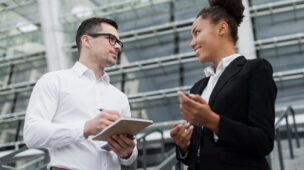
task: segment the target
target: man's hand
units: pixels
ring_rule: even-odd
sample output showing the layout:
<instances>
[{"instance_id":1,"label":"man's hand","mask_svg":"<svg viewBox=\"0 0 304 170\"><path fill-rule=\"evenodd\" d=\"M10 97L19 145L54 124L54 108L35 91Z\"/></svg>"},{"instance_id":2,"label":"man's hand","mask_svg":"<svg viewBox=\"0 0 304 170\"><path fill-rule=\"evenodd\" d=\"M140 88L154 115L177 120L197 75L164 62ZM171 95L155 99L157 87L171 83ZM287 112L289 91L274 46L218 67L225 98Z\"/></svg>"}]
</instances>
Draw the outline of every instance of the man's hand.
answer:
<instances>
[{"instance_id":1,"label":"man's hand","mask_svg":"<svg viewBox=\"0 0 304 170\"><path fill-rule=\"evenodd\" d=\"M208 128L218 134L218 127L220 118L217 114L213 112L207 102L198 95L190 94L188 98L186 95L179 91L180 108L183 118L188 122L194 125L199 126L204 126Z\"/></svg>"},{"instance_id":2,"label":"man's hand","mask_svg":"<svg viewBox=\"0 0 304 170\"><path fill-rule=\"evenodd\" d=\"M135 146L135 141L129 138L124 135L120 134L121 135L114 135L108 138L108 145L110 149L116 153L119 157L124 159L128 159L131 155Z\"/></svg>"},{"instance_id":3,"label":"man's hand","mask_svg":"<svg viewBox=\"0 0 304 170\"><path fill-rule=\"evenodd\" d=\"M95 135L104 129L108 126L115 121L120 118L120 114L116 111L108 110L103 110L99 115L92 119L87 121L85 124L84 133L84 135L86 138L91 135Z\"/></svg>"},{"instance_id":4,"label":"man's hand","mask_svg":"<svg viewBox=\"0 0 304 170\"><path fill-rule=\"evenodd\" d=\"M180 124L176 123L173 123L173 128L170 133L171 138L173 142L177 145L178 145L181 150L182 154L184 154L188 152L188 149L190 144L190 140L193 130L193 126L188 123L185 125Z\"/></svg>"}]
</instances>

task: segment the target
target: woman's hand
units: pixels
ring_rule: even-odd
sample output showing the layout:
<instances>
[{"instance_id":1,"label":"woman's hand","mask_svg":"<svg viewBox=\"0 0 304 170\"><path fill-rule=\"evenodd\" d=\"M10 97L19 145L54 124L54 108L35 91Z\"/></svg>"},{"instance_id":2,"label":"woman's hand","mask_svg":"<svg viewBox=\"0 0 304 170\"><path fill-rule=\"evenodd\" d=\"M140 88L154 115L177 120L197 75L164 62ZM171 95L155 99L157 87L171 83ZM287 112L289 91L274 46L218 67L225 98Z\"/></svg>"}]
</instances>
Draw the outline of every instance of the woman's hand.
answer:
<instances>
[{"instance_id":1,"label":"woman's hand","mask_svg":"<svg viewBox=\"0 0 304 170\"><path fill-rule=\"evenodd\" d=\"M173 128L170 133L171 138L174 143L180 148L183 155L188 152L188 149L190 144L190 140L193 130L193 126L188 123L186 125L175 123L173 123Z\"/></svg>"},{"instance_id":2,"label":"woman's hand","mask_svg":"<svg viewBox=\"0 0 304 170\"><path fill-rule=\"evenodd\" d=\"M206 101L199 95L190 94L188 98L184 93L180 92L179 91L180 108L183 118L188 122L194 125L199 126L203 126L208 128L218 134L218 127L220 118L217 114L213 112Z\"/></svg>"}]
</instances>

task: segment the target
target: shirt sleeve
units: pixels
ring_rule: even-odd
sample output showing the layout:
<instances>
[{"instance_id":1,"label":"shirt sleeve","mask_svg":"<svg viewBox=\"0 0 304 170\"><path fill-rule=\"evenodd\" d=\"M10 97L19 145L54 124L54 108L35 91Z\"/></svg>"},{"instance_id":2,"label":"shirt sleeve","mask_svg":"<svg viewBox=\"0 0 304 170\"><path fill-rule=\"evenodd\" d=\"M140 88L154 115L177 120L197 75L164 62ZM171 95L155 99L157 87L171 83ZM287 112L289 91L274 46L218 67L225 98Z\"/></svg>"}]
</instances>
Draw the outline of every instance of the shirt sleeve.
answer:
<instances>
[{"instance_id":1,"label":"shirt sleeve","mask_svg":"<svg viewBox=\"0 0 304 170\"><path fill-rule=\"evenodd\" d=\"M122 165L128 166L132 164L137 158L138 154L137 146L135 145L135 146L131 155L128 159L124 159L119 157L119 160ZM135 144L136 144L136 140L135 139Z\"/></svg>"},{"instance_id":2,"label":"shirt sleeve","mask_svg":"<svg viewBox=\"0 0 304 170\"><path fill-rule=\"evenodd\" d=\"M135 142L135 146L131 155L128 159L119 158L121 164L124 165L128 166L132 164L137 158L138 154L137 144L136 140L134 140ZM128 98L125 94L123 94L123 98L124 106L122 115L127 117L131 117L131 112L129 103Z\"/></svg>"},{"instance_id":3,"label":"shirt sleeve","mask_svg":"<svg viewBox=\"0 0 304 170\"><path fill-rule=\"evenodd\" d=\"M58 106L59 98L59 82L56 78L52 73L47 73L37 82L33 90L31 95L26 113L24 127L24 140L27 146L31 148L52 148L61 147L78 141L85 140L83 133L85 121L69 123L59 124L52 123L52 120L56 112Z\"/></svg>"}]
</instances>

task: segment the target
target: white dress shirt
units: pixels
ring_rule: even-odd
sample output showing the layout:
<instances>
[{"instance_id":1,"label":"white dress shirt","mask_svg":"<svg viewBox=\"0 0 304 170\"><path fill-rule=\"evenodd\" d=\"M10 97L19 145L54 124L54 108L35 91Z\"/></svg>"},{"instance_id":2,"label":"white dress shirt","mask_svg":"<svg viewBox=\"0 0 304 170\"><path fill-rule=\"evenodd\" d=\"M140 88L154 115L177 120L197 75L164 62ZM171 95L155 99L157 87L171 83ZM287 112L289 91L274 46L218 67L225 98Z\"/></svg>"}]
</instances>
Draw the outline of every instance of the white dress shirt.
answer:
<instances>
[{"instance_id":1,"label":"white dress shirt","mask_svg":"<svg viewBox=\"0 0 304 170\"><path fill-rule=\"evenodd\" d=\"M113 151L107 151L100 148L107 142L98 141L94 141L89 138L85 140L84 133L84 126L85 122L97 116L100 112L98 109L118 111L122 116L130 117L131 114L127 96L119 90L110 84L109 76L105 73L99 80L96 80L94 72L78 62L70 69L52 72L45 74L36 84L33 90L26 113L24 131L24 139L27 146L33 148L47 148L50 154L51 160L48 168L53 166L75 170L121 170L121 164L130 166L137 157L138 153L136 146L132 154L128 159L119 158Z\"/></svg>"}]
</instances>

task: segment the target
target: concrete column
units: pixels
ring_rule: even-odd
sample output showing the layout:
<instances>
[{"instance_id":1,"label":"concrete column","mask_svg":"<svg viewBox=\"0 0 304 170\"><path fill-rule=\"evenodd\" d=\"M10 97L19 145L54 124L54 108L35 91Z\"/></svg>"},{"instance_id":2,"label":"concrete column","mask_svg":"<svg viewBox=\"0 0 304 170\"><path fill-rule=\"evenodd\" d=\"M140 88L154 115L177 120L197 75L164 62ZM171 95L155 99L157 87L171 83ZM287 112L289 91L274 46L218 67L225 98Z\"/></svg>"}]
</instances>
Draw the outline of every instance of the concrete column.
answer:
<instances>
[{"instance_id":1,"label":"concrete column","mask_svg":"<svg viewBox=\"0 0 304 170\"><path fill-rule=\"evenodd\" d=\"M239 53L244 55L247 59L252 59L257 58L256 53L255 45L254 42L255 42L254 37L253 28L251 20L250 9L248 0L243 0L243 4L245 8L244 15L245 16L239 28L239 38L238 45Z\"/></svg>"},{"instance_id":2,"label":"concrete column","mask_svg":"<svg viewBox=\"0 0 304 170\"><path fill-rule=\"evenodd\" d=\"M59 22L60 10L60 0L38 0L41 20L43 36L45 44L48 70L51 71L57 70L64 69L68 67L70 62L71 62L64 52L64 32L61 23Z\"/></svg>"}]
</instances>

